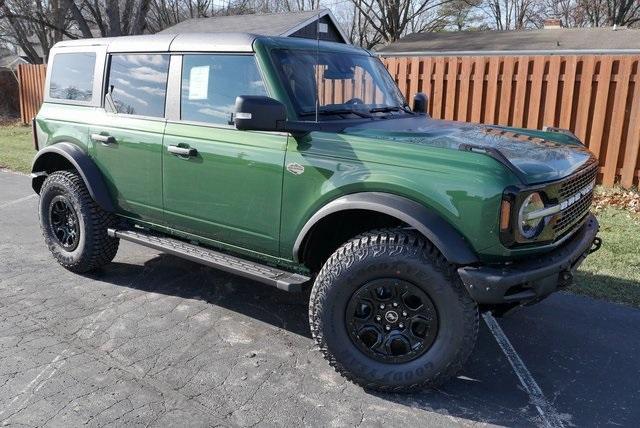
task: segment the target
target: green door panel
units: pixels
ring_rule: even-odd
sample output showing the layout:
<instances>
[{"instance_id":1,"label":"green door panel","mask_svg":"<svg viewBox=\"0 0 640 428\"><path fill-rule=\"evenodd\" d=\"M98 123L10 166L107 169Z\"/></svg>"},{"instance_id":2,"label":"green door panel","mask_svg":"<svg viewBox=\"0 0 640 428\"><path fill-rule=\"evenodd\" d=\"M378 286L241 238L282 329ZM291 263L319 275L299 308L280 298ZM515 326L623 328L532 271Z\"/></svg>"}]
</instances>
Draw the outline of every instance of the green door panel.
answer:
<instances>
[{"instance_id":1,"label":"green door panel","mask_svg":"<svg viewBox=\"0 0 640 428\"><path fill-rule=\"evenodd\" d=\"M269 255L278 256L283 167L287 137L281 134L248 132L240 131L230 127L218 127L188 123L168 122L165 133L163 155L163 186L165 215L169 226L190 233L223 243L250 249ZM197 155L192 157L181 157L168 152L168 147L172 145L197 149Z\"/></svg>"},{"instance_id":2,"label":"green door panel","mask_svg":"<svg viewBox=\"0 0 640 428\"><path fill-rule=\"evenodd\" d=\"M109 113L98 108L89 128L89 135L96 134L107 135L114 138L115 142L109 144L93 141L95 161L103 174L114 202L122 214L133 218L162 224L164 220L162 204L162 175L161 160L163 135L165 124L164 120Z\"/></svg>"}]
</instances>

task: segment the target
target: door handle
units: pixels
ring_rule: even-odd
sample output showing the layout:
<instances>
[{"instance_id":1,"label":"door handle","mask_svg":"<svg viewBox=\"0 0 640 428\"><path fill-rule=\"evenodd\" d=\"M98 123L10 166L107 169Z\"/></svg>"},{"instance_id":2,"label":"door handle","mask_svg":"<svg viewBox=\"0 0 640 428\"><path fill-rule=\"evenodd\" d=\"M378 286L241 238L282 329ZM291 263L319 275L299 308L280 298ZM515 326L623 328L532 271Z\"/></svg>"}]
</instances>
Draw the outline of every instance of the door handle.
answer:
<instances>
[{"instance_id":1,"label":"door handle","mask_svg":"<svg viewBox=\"0 0 640 428\"><path fill-rule=\"evenodd\" d=\"M175 155L189 157L193 157L197 155L198 151L194 148L181 147L173 145L169 145L167 148L168 152Z\"/></svg>"},{"instance_id":2,"label":"door handle","mask_svg":"<svg viewBox=\"0 0 640 428\"><path fill-rule=\"evenodd\" d=\"M104 145L108 145L117 143L115 137L107 135L97 134L95 133L90 136L93 141L101 142Z\"/></svg>"}]
</instances>

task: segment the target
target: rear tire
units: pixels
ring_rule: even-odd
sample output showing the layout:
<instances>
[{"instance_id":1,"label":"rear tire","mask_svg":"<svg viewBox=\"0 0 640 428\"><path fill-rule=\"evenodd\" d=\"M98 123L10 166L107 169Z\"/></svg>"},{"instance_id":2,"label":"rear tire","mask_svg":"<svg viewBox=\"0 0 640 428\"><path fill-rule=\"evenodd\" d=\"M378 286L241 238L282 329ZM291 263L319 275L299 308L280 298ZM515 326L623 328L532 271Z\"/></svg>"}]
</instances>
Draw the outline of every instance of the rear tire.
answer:
<instances>
[{"instance_id":1,"label":"rear tire","mask_svg":"<svg viewBox=\"0 0 640 428\"><path fill-rule=\"evenodd\" d=\"M309 313L312 335L324 356L338 373L365 388L383 391L410 391L427 387L436 387L458 373L470 355L475 345L478 331L478 307L467 293L455 270L431 243L412 230L390 229L370 232L360 235L341 246L327 261L316 278L311 294Z\"/></svg>"},{"instance_id":2,"label":"rear tire","mask_svg":"<svg viewBox=\"0 0 640 428\"><path fill-rule=\"evenodd\" d=\"M69 171L58 171L49 175L44 182L40 192L39 212L41 229L46 243L54 257L62 266L76 273L82 273L94 270L112 261L118 250L119 240L108 236L107 229L114 226L117 218L111 213L104 211L91 197L82 179L77 173Z\"/></svg>"}]
</instances>

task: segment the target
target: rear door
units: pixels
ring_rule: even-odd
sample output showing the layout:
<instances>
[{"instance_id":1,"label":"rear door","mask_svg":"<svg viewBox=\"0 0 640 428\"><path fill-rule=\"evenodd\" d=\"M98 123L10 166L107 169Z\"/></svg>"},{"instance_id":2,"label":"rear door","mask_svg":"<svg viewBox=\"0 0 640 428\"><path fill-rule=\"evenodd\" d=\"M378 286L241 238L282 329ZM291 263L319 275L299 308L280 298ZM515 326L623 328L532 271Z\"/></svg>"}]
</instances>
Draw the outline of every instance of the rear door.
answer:
<instances>
[{"instance_id":1,"label":"rear door","mask_svg":"<svg viewBox=\"0 0 640 428\"><path fill-rule=\"evenodd\" d=\"M171 85L175 90L171 89L170 103L175 100L176 104L169 114L164 140L163 161L163 189L165 213L168 224L175 229L236 247L246 248L266 254L277 255L279 250L280 215L283 168L287 139L287 134L238 131L232 124L232 114L236 97L240 95L267 95L266 90L253 55L241 54L207 54L178 54L171 59Z\"/></svg>"},{"instance_id":2,"label":"rear door","mask_svg":"<svg viewBox=\"0 0 640 428\"><path fill-rule=\"evenodd\" d=\"M89 132L95 148L95 160L107 180L112 197L122 214L138 219L162 224L164 222L162 202L162 142L165 125L164 113L168 71L170 56L166 54L113 53L109 55L106 81L106 94L103 107L97 110Z\"/></svg>"}]
</instances>

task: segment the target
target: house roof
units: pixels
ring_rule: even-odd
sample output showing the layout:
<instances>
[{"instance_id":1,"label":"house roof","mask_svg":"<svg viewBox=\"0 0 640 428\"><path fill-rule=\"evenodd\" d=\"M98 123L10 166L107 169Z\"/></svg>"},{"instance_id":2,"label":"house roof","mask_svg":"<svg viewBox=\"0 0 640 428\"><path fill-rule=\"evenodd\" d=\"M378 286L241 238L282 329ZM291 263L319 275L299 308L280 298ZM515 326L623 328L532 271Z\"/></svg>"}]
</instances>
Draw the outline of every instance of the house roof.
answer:
<instances>
[{"instance_id":1,"label":"house roof","mask_svg":"<svg viewBox=\"0 0 640 428\"><path fill-rule=\"evenodd\" d=\"M18 65L24 63L28 62L16 54L7 49L0 48L0 69L16 70Z\"/></svg>"},{"instance_id":2,"label":"house roof","mask_svg":"<svg viewBox=\"0 0 640 428\"><path fill-rule=\"evenodd\" d=\"M439 52L468 52L507 51L560 51L582 50L587 51L610 50L640 50L640 29L602 27L598 28L568 28L527 30L521 31L478 31L414 33L378 50L380 54L399 54Z\"/></svg>"},{"instance_id":3,"label":"house roof","mask_svg":"<svg viewBox=\"0 0 640 428\"><path fill-rule=\"evenodd\" d=\"M328 15L346 43L349 39L342 31L336 20L328 9L283 13L254 14L240 15L218 16L185 20L159 32L172 34L179 33L211 33L240 31L267 36L287 36L323 17Z\"/></svg>"}]
</instances>

